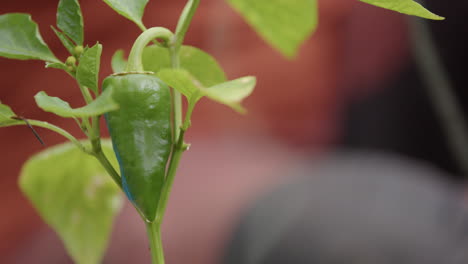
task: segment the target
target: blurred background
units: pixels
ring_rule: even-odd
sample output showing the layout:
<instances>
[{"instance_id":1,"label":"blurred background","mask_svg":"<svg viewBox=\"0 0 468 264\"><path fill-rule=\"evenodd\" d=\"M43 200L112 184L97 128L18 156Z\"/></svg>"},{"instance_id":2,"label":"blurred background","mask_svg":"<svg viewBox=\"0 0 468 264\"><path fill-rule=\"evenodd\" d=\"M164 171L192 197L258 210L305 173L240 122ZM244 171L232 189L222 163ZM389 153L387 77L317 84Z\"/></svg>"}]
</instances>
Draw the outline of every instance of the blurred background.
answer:
<instances>
[{"instance_id":1,"label":"blurred background","mask_svg":"<svg viewBox=\"0 0 468 264\"><path fill-rule=\"evenodd\" d=\"M295 177L333 175L368 175L355 180L365 182L381 172L399 171L391 190L398 193L406 178L400 175L417 175L422 187L430 181L429 193L436 193L433 203L423 207L442 207L441 201L456 205L455 211L463 209L460 188L464 181L460 167L456 162L426 91L426 86L417 67L411 48L407 16L378 8L353 0L320 0L320 22L317 32L302 46L297 60L289 61L267 45L223 0L203 0L185 41L212 54L224 68L230 79L248 75L257 75L258 85L254 94L244 102L250 113L241 116L224 106L205 100L195 110L187 141L193 145L183 158L163 226L163 238L168 263L251 263L245 260L228 260L231 253L246 254L236 250L244 238L237 238L251 222L243 220L258 198L284 184L294 182ZM18 188L17 180L22 163L30 156L43 148L26 126L0 129L1 162L0 193L0 263L71 263L57 237L42 221ZM70 102L75 107L83 104L79 90L71 78L59 70L45 69L41 61L17 61L0 58L0 100L11 106L17 114L33 119L46 120L62 127L81 138L79 129L74 123L43 112L35 106L33 96L41 90ZM428 22L443 63L464 111L466 107L465 72L467 27L464 18L468 11L468 4L464 1L454 1L450 4L434 0L426 3L430 10L448 18L441 22ZM115 50L123 48L128 52L139 31L136 26L114 12L102 1L80 0L84 16L86 43L91 45L98 41L103 44L101 79L110 74L110 59ZM148 263L149 255L144 226L128 203L116 222L111 244L104 263ZM0 13L17 12L30 13L39 26L43 37L59 59L66 60L67 53L48 25L55 25L56 0L19 0L2 2ZM174 28L185 1L155 0L148 4L144 19L146 25ZM37 129L48 146L63 142L62 138L46 130ZM315 168L322 166L321 160L337 171L313 174ZM361 193L385 186L383 181L354 191ZM386 153L372 169L366 170L367 165L372 164L374 153ZM260 218L267 222L281 212L267 210ZM407 223L430 216L421 213L400 221ZM403 194L399 204L420 196ZM405 188L401 193L416 194L419 189ZM420 198L414 206L419 209L428 200ZM328 186L331 193L347 193ZM365 196L355 203L374 198ZM348 168L350 158L356 166ZM252 263L277 263L265 260ZM305 260L294 263L316 263ZM310 184L320 187L321 181ZM347 158L339 158L344 151ZM361 168L363 173L352 171ZM386 163L387 157L394 162ZM429 173L431 180L424 178Z\"/></svg>"}]
</instances>

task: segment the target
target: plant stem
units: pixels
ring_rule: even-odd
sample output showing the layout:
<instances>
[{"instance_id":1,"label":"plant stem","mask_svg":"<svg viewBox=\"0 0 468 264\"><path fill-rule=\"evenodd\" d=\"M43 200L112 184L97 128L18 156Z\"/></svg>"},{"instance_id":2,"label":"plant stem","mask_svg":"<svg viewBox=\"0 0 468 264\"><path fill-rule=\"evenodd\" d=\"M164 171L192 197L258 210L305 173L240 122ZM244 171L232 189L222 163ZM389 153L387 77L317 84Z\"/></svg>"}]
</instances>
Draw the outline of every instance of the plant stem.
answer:
<instances>
[{"instance_id":1,"label":"plant stem","mask_svg":"<svg viewBox=\"0 0 468 264\"><path fill-rule=\"evenodd\" d=\"M96 149L92 155L101 163L101 164L112 178L117 185L122 189L121 177L115 169L107 158L101 148L100 150L96 151Z\"/></svg>"},{"instance_id":2,"label":"plant stem","mask_svg":"<svg viewBox=\"0 0 468 264\"><path fill-rule=\"evenodd\" d=\"M189 0L184 8L180 17L177 25L176 32L175 48L178 52L184 40L186 34L191 23L193 17L197 9L200 2L200 0Z\"/></svg>"},{"instance_id":3,"label":"plant stem","mask_svg":"<svg viewBox=\"0 0 468 264\"><path fill-rule=\"evenodd\" d=\"M192 112L196 102L189 102L189 106L187 110L184 122L182 124L182 97L180 93L173 88L173 111L174 115L173 120L173 130L174 132L173 139L175 143L173 147L172 154L165 181L163 185L162 190L157 209L155 221L156 222L161 224L165 213L168 201L172 188L177 170L183 153L186 149L184 143L184 136L186 131L189 127ZM180 67L179 51L194 14L199 4L200 0L189 0L184 9L177 25L176 34L170 44L171 67L176 69Z\"/></svg>"},{"instance_id":4,"label":"plant stem","mask_svg":"<svg viewBox=\"0 0 468 264\"><path fill-rule=\"evenodd\" d=\"M182 125L182 98L180 93L173 88L173 132L173 142L175 142L172 149L172 153L167 173L162 189L161 195L158 204L155 221L161 223L166 209L169 196L170 195L177 170L183 151L182 144L183 146L184 131L181 129ZM180 68L180 63L178 53L178 51L173 45L170 49L172 68Z\"/></svg>"},{"instance_id":5,"label":"plant stem","mask_svg":"<svg viewBox=\"0 0 468 264\"><path fill-rule=\"evenodd\" d=\"M183 125L182 122L182 95L173 88L173 122L172 126L173 130L173 142L175 142L172 149L172 153L166 177L162 189L154 222L146 222L147 229L150 245L153 264L164 264L164 256L161 238L160 228L165 212L175 177L182 155L185 150L184 138L185 132L190 125L190 119L195 103L190 102ZM198 6L200 0L189 0L183 11L178 23L175 36L169 30L162 28L154 28L146 30L136 41L129 56L127 67L126 71L144 71L141 60L143 49L150 41L156 38L162 38L169 46L169 50L171 58L171 66L175 69L180 68L180 64L179 51L193 16Z\"/></svg>"},{"instance_id":6,"label":"plant stem","mask_svg":"<svg viewBox=\"0 0 468 264\"><path fill-rule=\"evenodd\" d=\"M174 148L169 167L166 179L163 185L162 192L159 201L155 221L162 222L166 209L168 201L173 185L175 177L182 155L185 150L184 145L184 138L185 130L180 131L179 139L177 143Z\"/></svg>"},{"instance_id":7,"label":"plant stem","mask_svg":"<svg viewBox=\"0 0 468 264\"><path fill-rule=\"evenodd\" d=\"M80 88L80 90L86 103L88 104L92 102L93 101L93 97L92 97L90 92L88 88L83 86L79 84L78 84Z\"/></svg>"},{"instance_id":8,"label":"plant stem","mask_svg":"<svg viewBox=\"0 0 468 264\"><path fill-rule=\"evenodd\" d=\"M149 240L150 244L151 257L152 261L153 264L163 264L165 263L164 258L164 253L162 243L160 227L160 222L148 222L144 220L146 223L146 227Z\"/></svg>"},{"instance_id":9,"label":"plant stem","mask_svg":"<svg viewBox=\"0 0 468 264\"><path fill-rule=\"evenodd\" d=\"M120 176L108 159L102 149L101 141L100 120L100 116L93 116L92 119L92 129L89 134L89 139L91 143L92 147L93 155L98 160L108 173L117 185L122 189L122 182Z\"/></svg>"},{"instance_id":10,"label":"plant stem","mask_svg":"<svg viewBox=\"0 0 468 264\"><path fill-rule=\"evenodd\" d=\"M180 132L177 143L174 147L166 179L163 186L160 198L158 205L157 210L155 221L161 223L164 217L168 201L173 185L174 181L181 158L183 153L186 149L184 141L184 137L186 130L190 127L191 123L190 119L196 102L189 102L189 106L187 110L186 115L184 122L180 127Z\"/></svg>"},{"instance_id":11,"label":"plant stem","mask_svg":"<svg viewBox=\"0 0 468 264\"><path fill-rule=\"evenodd\" d=\"M195 103L190 103L186 113L186 116L184 122L180 127L180 132L178 140L174 147L166 179L163 185L161 194L157 209L155 221L161 223L164 217L168 201L173 185L175 177L183 152L186 150L184 142L184 136L186 131L190 126L191 120L191 115L195 106Z\"/></svg>"},{"instance_id":12,"label":"plant stem","mask_svg":"<svg viewBox=\"0 0 468 264\"><path fill-rule=\"evenodd\" d=\"M194 15L199 5L200 0L189 0L185 6L179 19L173 41L171 41L170 51L172 68L176 69L180 68L180 64L179 51L185 38L185 37ZM173 125L174 133L174 142L179 142L179 129L182 124L182 98L180 93L174 89L173 92L173 97L174 121Z\"/></svg>"},{"instance_id":13,"label":"plant stem","mask_svg":"<svg viewBox=\"0 0 468 264\"><path fill-rule=\"evenodd\" d=\"M182 98L181 93L174 89L173 90L173 124L173 138L174 142L177 142L179 137L179 129L182 124ZM180 61L179 57L178 50L171 46L170 51L172 68L176 69L181 67L180 66Z\"/></svg>"},{"instance_id":14,"label":"plant stem","mask_svg":"<svg viewBox=\"0 0 468 264\"><path fill-rule=\"evenodd\" d=\"M443 65L440 57L435 46L426 21L414 18L409 21L411 32L413 49L419 69L424 77L424 81L426 84L428 95L432 104L441 123L448 141L451 152L464 176L468 176L468 127L463 116L463 112L457 100L454 88Z\"/></svg>"},{"instance_id":15,"label":"plant stem","mask_svg":"<svg viewBox=\"0 0 468 264\"><path fill-rule=\"evenodd\" d=\"M138 23L137 25L139 29L143 32L147 30L146 26L143 24Z\"/></svg>"},{"instance_id":16,"label":"plant stem","mask_svg":"<svg viewBox=\"0 0 468 264\"><path fill-rule=\"evenodd\" d=\"M81 144L81 142L68 132L65 130L59 127L54 125L47 122L35 120L31 120L27 119L28 123L33 126L45 128L55 132L61 135L69 140L73 143L80 149L84 152L88 154L89 154L93 153L91 151Z\"/></svg>"}]
</instances>

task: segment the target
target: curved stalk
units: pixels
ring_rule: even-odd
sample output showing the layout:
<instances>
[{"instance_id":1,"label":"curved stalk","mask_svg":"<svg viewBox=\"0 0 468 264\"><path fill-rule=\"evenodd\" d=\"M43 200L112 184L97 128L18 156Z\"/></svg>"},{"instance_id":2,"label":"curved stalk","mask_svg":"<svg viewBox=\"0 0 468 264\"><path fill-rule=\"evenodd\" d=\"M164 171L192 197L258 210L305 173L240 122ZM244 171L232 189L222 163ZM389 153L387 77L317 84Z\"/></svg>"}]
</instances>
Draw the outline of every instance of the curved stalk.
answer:
<instances>
[{"instance_id":1,"label":"curved stalk","mask_svg":"<svg viewBox=\"0 0 468 264\"><path fill-rule=\"evenodd\" d=\"M133 46L129 55L126 71L135 71L140 72L144 71L142 60L142 56L143 50L152 40L157 39L161 39L167 43L173 39L173 33L169 30L165 28L161 27L154 27L144 31L136 40Z\"/></svg>"}]
</instances>

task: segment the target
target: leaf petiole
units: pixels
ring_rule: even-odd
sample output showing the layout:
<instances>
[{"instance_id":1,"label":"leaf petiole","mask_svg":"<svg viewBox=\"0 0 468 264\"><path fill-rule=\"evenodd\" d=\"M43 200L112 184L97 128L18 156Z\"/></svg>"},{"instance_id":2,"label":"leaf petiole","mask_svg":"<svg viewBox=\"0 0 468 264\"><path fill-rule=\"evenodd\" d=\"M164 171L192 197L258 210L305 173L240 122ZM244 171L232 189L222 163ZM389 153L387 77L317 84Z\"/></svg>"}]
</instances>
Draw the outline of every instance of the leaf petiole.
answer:
<instances>
[{"instance_id":1,"label":"leaf petiole","mask_svg":"<svg viewBox=\"0 0 468 264\"><path fill-rule=\"evenodd\" d=\"M93 153L87 148L77 139L75 137L65 130L57 126L44 121L34 120L20 118L18 119L23 120L24 123L13 124L16 125L27 125L28 123L32 126L45 128L55 132L61 135L69 140L76 145L79 149L88 154L89 154Z\"/></svg>"}]
</instances>

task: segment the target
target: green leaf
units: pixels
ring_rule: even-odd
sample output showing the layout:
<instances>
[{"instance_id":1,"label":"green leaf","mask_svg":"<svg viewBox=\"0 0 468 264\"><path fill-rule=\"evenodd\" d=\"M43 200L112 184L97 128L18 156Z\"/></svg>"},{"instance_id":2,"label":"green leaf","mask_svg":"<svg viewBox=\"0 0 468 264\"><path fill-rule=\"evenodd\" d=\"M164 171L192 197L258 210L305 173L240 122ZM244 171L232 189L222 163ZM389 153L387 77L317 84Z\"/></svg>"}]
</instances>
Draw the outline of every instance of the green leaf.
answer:
<instances>
[{"instance_id":1,"label":"green leaf","mask_svg":"<svg viewBox=\"0 0 468 264\"><path fill-rule=\"evenodd\" d=\"M67 65L63 63L52 63L46 62L46 66L44 67L48 68L52 68L59 69L67 71Z\"/></svg>"},{"instance_id":2,"label":"green leaf","mask_svg":"<svg viewBox=\"0 0 468 264\"><path fill-rule=\"evenodd\" d=\"M144 28L143 24L142 19L144 12L145 7L149 0L104 0L104 2L108 4L111 8L121 15L132 21L137 24L139 28Z\"/></svg>"},{"instance_id":3,"label":"green leaf","mask_svg":"<svg viewBox=\"0 0 468 264\"><path fill-rule=\"evenodd\" d=\"M83 29L83 19L81 9L78 0L60 0L58 5L57 18L57 26L71 39L78 45L83 45L84 34Z\"/></svg>"},{"instance_id":4,"label":"green leaf","mask_svg":"<svg viewBox=\"0 0 468 264\"><path fill-rule=\"evenodd\" d=\"M188 101L196 103L194 102L198 101L202 96L201 91L204 87L195 77L186 70L182 69L163 69L158 73L158 77L162 79L164 82L178 91L186 97Z\"/></svg>"},{"instance_id":5,"label":"green leaf","mask_svg":"<svg viewBox=\"0 0 468 264\"><path fill-rule=\"evenodd\" d=\"M417 16L424 18L436 20L443 20L444 18L433 13L426 9L420 4L412 0L360 0L360 1L373 5L383 8L391 10L410 15Z\"/></svg>"},{"instance_id":6,"label":"green leaf","mask_svg":"<svg viewBox=\"0 0 468 264\"><path fill-rule=\"evenodd\" d=\"M252 27L271 45L282 53L285 57L292 58L296 56L299 46L313 33L317 26L318 22L318 13L317 0L227 0L230 5L241 14Z\"/></svg>"},{"instance_id":7,"label":"green leaf","mask_svg":"<svg viewBox=\"0 0 468 264\"><path fill-rule=\"evenodd\" d=\"M124 51L122 50L117 50L112 57L111 62L112 69L114 73L124 72L126 67L127 62L126 61L124 57Z\"/></svg>"},{"instance_id":8,"label":"green leaf","mask_svg":"<svg viewBox=\"0 0 468 264\"><path fill-rule=\"evenodd\" d=\"M98 79L100 67L100 62L102 51L102 45L98 43L92 47L88 49L81 55L79 64L76 71L76 77L78 81L81 86L86 87L92 90L96 93L98 92Z\"/></svg>"},{"instance_id":9,"label":"green leaf","mask_svg":"<svg viewBox=\"0 0 468 264\"><path fill-rule=\"evenodd\" d=\"M211 87L207 89L203 89L203 94L209 98L213 100L226 105L241 113L245 113L247 111L240 104L242 100L249 96L253 91L255 87L256 83L256 78L252 76L247 76Z\"/></svg>"},{"instance_id":10,"label":"green leaf","mask_svg":"<svg viewBox=\"0 0 468 264\"><path fill-rule=\"evenodd\" d=\"M159 72L159 77L169 85L187 97L187 100L192 103L196 103L201 98L205 96L217 102L228 106L240 113L245 113L246 109L240 105L241 101L251 94L256 84L256 78L249 76L226 82L207 88L192 75L187 71L183 69L164 69Z\"/></svg>"},{"instance_id":11,"label":"green leaf","mask_svg":"<svg viewBox=\"0 0 468 264\"><path fill-rule=\"evenodd\" d=\"M98 116L111 111L117 110L119 106L112 98L112 91L113 90L109 89L105 91L91 103L83 107L74 109L66 102L57 97L52 97L48 96L45 92L41 91L35 95L35 99L38 106L46 112L50 112L62 117L68 118L87 117Z\"/></svg>"},{"instance_id":12,"label":"green leaf","mask_svg":"<svg viewBox=\"0 0 468 264\"><path fill-rule=\"evenodd\" d=\"M0 103L0 122L10 119L15 116L16 116L14 112L13 112L9 106L5 105Z\"/></svg>"},{"instance_id":13,"label":"green leaf","mask_svg":"<svg viewBox=\"0 0 468 264\"><path fill-rule=\"evenodd\" d=\"M61 42L63 46L67 49L70 54L73 54L74 50L74 45L72 41L63 33L56 29L52 26L51 27L52 29Z\"/></svg>"},{"instance_id":14,"label":"green leaf","mask_svg":"<svg viewBox=\"0 0 468 264\"><path fill-rule=\"evenodd\" d=\"M212 56L205 52L197 48L189 46L182 46L179 54L180 58L181 67L187 70L205 86L208 87L221 83L225 82L227 79L224 71L218 63Z\"/></svg>"},{"instance_id":15,"label":"green leaf","mask_svg":"<svg viewBox=\"0 0 468 264\"><path fill-rule=\"evenodd\" d=\"M54 55L43 40L38 29L37 24L32 21L30 15L19 13L10 13L8 14L0 15L0 55L7 58L24 60L33 59L42 60L52 62L60 62Z\"/></svg>"},{"instance_id":16,"label":"green leaf","mask_svg":"<svg viewBox=\"0 0 468 264\"><path fill-rule=\"evenodd\" d=\"M47 112L55 113L56 114L63 117L75 117L72 113L73 111L68 102L64 101L61 99L57 97L51 97L46 94L46 93L47 92L41 91L34 96L37 106Z\"/></svg>"},{"instance_id":17,"label":"green leaf","mask_svg":"<svg viewBox=\"0 0 468 264\"><path fill-rule=\"evenodd\" d=\"M170 56L169 49L155 45L145 47L143 51L142 59L143 67L145 71L151 71L157 74L160 70L168 68L172 68L171 65L171 60ZM182 52L180 51L179 55Z\"/></svg>"},{"instance_id":18,"label":"green leaf","mask_svg":"<svg viewBox=\"0 0 468 264\"><path fill-rule=\"evenodd\" d=\"M71 143L66 143L45 150L29 159L22 168L19 183L20 187L47 224L55 230L64 243L68 252L76 264L99 264L106 249L114 218L120 210L122 205L122 197L118 187L95 158L82 152ZM114 166L118 166L109 141L104 141L102 147Z\"/></svg>"},{"instance_id":19,"label":"green leaf","mask_svg":"<svg viewBox=\"0 0 468 264\"><path fill-rule=\"evenodd\" d=\"M13 117L16 117L16 114L12 111L10 107L6 105L0 103L0 127L4 127L16 125L21 124L25 124L22 121L13 119Z\"/></svg>"},{"instance_id":20,"label":"green leaf","mask_svg":"<svg viewBox=\"0 0 468 264\"><path fill-rule=\"evenodd\" d=\"M223 70L215 59L207 53L197 48L189 46L182 46L179 54L180 58L181 68L185 69L189 72L206 87L212 86L227 81L226 76ZM145 70L155 72L157 76L161 69L171 68L171 61L168 49L153 45L145 48L143 55L143 64Z\"/></svg>"}]
</instances>

